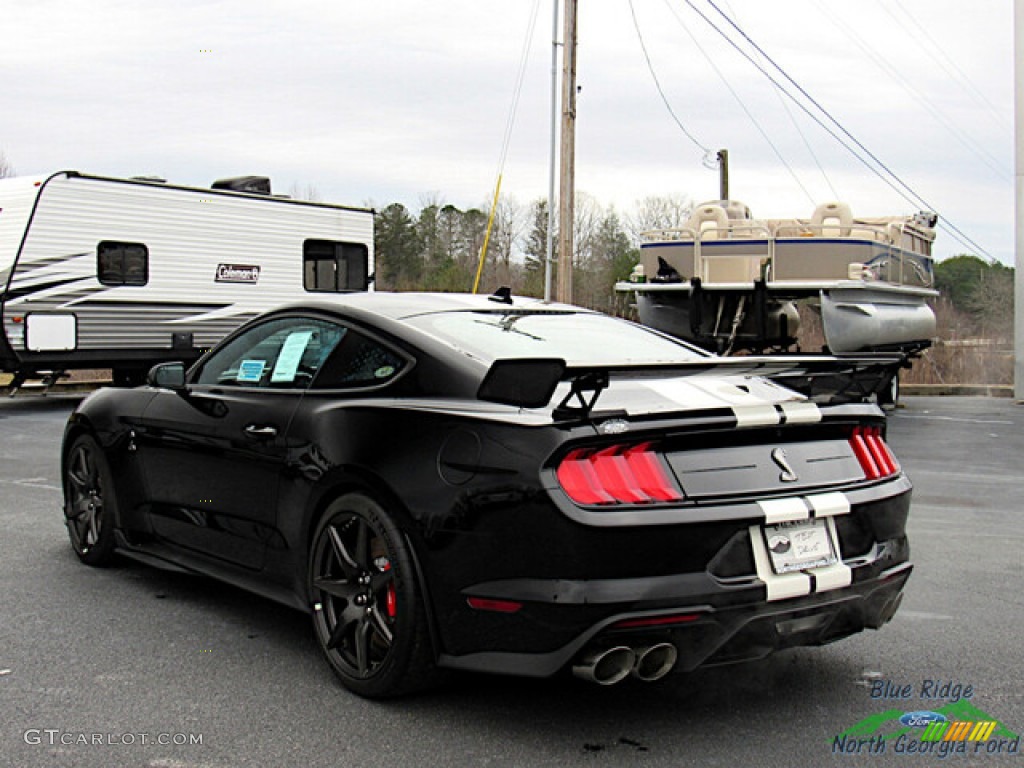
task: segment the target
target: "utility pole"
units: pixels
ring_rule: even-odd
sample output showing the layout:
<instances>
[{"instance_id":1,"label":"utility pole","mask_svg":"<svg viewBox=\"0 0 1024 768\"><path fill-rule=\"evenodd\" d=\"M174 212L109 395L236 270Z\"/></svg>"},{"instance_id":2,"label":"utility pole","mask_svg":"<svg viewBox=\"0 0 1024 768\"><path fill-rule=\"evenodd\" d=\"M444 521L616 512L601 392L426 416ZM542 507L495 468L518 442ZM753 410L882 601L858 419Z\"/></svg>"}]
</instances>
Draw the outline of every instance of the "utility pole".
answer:
<instances>
[{"instance_id":1,"label":"utility pole","mask_svg":"<svg viewBox=\"0 0 1024 768\"><path fill-rule=\"evenodd\" d=\"M576 103L576 65L578 0L565 0L563 44L562 108L560 170L559 264L557 288L557 298L559 302L571 303L573 299L573 253L574 249L573 234L574 212L574 158Z\"/></svg>"},{"instance_id":2,"label":"utility pole","mask_svg":"<svg viewBox=\"0 0 1024 768\"><path fill-rule=\"evenodd\" d=\"M1024 0L1014 0L1015 93L1015 252L1015 257L1014 386L1014 395L1017 402L1024 402L1024 58Z\"/></svg>"},{"instance_id":3,"label":"utility pole","mask_svg":"<svg viewBox=\"0 0 1024 768\"><path fill-rule=\"evenodd\" d=\"M720 194L719 199L724 201L729 199L729 154L727 149L720 149L717 154L720 180Z\"/></svg>"},{"instance_id":4,"label":"utility pole","mask_svg":"<svg viewBox=\"0 0 1024 768\"><path fill-rule=\"evenodd\" d=\"M559 18L558 9L559 0L552 0L553 17L552 22L551 82L550 89L550 133L548 201L544 272L545 281L544 290L544 301L548 303L552 300L552 274L554 267L554 252L556 189L556 149L558 130L558 118L557 114L558 100L558 22Z\"/></svg>"}]
</instances>

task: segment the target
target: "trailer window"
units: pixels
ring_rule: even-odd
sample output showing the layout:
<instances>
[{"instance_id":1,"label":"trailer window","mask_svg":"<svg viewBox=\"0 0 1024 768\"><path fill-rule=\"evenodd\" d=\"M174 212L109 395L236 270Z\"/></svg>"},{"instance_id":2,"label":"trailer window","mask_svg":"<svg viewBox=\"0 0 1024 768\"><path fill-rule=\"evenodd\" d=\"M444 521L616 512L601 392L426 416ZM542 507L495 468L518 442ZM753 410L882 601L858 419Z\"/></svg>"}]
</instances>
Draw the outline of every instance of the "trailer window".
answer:
<instances>
[{"instance_id":1,"label":"trailer window","mask_svg":"<svg viewBox=\"0 0 1024 768\"><path fill-rule=\"evenodd\" d=\"M103 241L99 244L97 250L97 273L100 284L116 286L124 285L131 286L142 286L148 283L148 249L144 244Z\"/></svg>"},{"instance_id":2,"label":"trailer window","mask_svg":"<svg viewBox=\"0 0 1024 768\"><path fill-rule=\"evenodd\" d=\"M367 289L368 249L364 244L317 240L307 240L304 244L303 252L304 266L304 287L306 291L321 292L362 291Z\"/></svg>"}]
</instances>

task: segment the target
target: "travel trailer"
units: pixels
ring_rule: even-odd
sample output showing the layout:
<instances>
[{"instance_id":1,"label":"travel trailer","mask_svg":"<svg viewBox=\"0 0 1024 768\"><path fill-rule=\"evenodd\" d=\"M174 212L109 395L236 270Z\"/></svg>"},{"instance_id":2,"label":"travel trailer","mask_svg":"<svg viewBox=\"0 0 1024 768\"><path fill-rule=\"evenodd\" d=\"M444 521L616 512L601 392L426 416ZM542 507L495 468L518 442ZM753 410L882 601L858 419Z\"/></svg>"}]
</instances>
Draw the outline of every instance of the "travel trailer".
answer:
<instances>
[{"instance_id":1,"label":"travel trailer","mask_svg":"<svg viewBox=\"0 0 1024 768\"><path fill-rule=\"evenodd\" d=\"M278 304L319 293L368 290L373 270L373 210L272 196L266 177L239 177L216 182L209 188L178 186L151 177L113 178L62 170L49 176L0 178L0 371L12 373L14 390L28 377L43 375L51 382L70 369L112 369L116 384L139 382L152 364L168 360L192 360L244 321Z\"/></svg>"}]
</instances>

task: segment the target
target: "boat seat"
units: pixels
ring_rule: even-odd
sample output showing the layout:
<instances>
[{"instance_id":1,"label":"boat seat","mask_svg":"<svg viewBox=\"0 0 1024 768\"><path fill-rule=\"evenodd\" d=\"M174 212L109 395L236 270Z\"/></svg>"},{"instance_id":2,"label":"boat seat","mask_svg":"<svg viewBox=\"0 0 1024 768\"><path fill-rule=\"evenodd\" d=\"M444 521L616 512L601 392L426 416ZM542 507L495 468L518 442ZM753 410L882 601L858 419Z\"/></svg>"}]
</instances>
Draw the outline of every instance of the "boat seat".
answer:
<instances>
[{"instance_id":1,"label":"boat seat","mask_svg":"<svg viewBox=\"0 0 1024 768\"><path fill-rule=\"evenodd\" d=\"M728 237L729 220L725 211L718 204L703 204L695 209L688 220L687 227L698 233L701 240L714 240Z\"/></svg>"},{"instance_id":2,"label":"boat seat","mask_svg":"<svg viewBox=\"0 0 1024 768\"><path fill-rule=\"evenodd\" d=\"M752 219L747 219L743 220L734 220L730 222L730 226L729 233L731 238L768 239L774 236L774 229L770 222L764 220Z\"/></svg>"},{"instance_id":3,"label":"boat seat","mask_svg":"<svg viewBox=\"0 0 1024 768\"><path fill-rule=\"evenodd\" d=\"M810 223L815 236L826 237L849 237L853 223L853 219L849 204L834 201L818 205L812 216Z\"/></svg>"}]
</instances>

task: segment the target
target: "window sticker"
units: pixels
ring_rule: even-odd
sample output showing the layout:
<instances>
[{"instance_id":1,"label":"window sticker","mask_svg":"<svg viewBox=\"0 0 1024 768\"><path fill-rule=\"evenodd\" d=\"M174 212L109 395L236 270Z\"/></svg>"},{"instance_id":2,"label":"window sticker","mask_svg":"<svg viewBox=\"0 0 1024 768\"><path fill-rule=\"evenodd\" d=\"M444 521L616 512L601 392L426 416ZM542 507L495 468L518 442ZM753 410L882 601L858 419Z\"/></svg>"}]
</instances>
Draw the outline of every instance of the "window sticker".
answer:
<instances>
[{"instance_id":1,"label":"window sticker","mask_svg":"<svg viewBox=\"0 0 1024 768\"><path fill-rule=\"evenodd\" d=\"M258 383L261 379L267 362L263 360L243 360L239 366L236 381L244 383Z\"/></svg>"},{"instance_id":2,"label":"window sticker","mask_svg":"<svg viewBox=\"0 0 1024 768\"><path fill-rule=\"evenodd\" d=\"M271 375L271 383L289 383L294 381L300 363L313 334L312 330L292 332L284 342Z\"/></svg>"}]
</instances>

